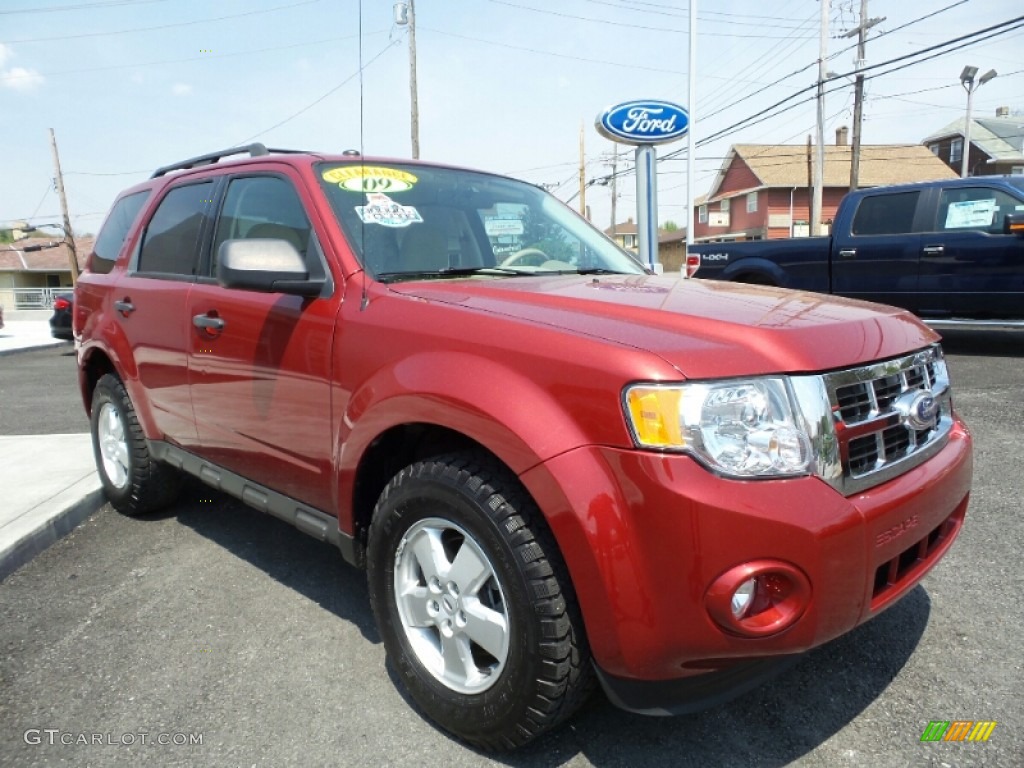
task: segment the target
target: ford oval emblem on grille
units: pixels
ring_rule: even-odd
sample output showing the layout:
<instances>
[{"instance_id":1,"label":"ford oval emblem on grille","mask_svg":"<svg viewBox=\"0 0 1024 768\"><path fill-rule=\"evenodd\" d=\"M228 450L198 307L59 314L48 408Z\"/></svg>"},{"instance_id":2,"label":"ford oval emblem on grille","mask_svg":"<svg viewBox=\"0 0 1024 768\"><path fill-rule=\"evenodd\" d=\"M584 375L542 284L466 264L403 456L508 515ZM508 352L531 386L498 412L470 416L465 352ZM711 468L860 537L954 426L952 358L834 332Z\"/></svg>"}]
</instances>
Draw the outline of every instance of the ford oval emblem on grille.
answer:
<instances>
[{"instance_id":1,"label":"ford oval emblem on grille","mask_svg":"<svg viewBox=\"0 0 1024 768\"><path fill-rule=\"evenodd\" d=\"M910 428L917 431L934 429L937 424L940 410L940 406L933 396L931 392L924 390L917 390L903 394L895 404L895 409L901 414L901 420Z\"/></svg>"}]
</instances>

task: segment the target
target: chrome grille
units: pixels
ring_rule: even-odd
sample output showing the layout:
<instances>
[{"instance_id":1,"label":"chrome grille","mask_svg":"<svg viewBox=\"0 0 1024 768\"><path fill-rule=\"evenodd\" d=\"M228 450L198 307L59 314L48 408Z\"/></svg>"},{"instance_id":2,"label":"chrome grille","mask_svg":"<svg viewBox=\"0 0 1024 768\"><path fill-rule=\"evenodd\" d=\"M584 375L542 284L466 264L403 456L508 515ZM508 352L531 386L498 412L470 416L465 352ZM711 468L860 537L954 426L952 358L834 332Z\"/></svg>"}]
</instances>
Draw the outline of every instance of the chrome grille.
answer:
<instances>
[{"instance_id":1,"label":"chrome grille","mask_svg":"<svg viewBox=\"0 0 1024 768\"><path fill-rule=\"evenodd\" d=\"M840 476L832 481L844 494L850 495L890 479L918 465L935 453L945 444L952 425L951 396L948 375L940 347L936 345L915 354L871 365L825 374L824 380L832 411L842 471ZM934 425L913 412L917 409L927 411L927 404L921 401L930 395L939 409Z\"/></svg>"}]
</instances>

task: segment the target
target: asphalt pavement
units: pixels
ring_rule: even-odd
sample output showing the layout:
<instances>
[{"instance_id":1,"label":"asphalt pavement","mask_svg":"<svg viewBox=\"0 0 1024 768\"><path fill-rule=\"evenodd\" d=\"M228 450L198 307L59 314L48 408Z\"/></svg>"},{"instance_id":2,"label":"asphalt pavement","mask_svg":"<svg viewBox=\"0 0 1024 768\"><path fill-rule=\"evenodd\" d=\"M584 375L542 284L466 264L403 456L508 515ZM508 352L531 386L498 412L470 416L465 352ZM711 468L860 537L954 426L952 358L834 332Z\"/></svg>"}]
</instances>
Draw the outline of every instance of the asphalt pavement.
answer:
<instances>
[{"instance_id":1,"label":"asphalt pavement","mask_svg":"<svg viewBox=\"0 0 1024 768\"><path fill-rule=\"evenodd\" d=\"M493 758L453 741L421 717L393 678L374 627L363 574L344 564L335 550L197 483L188 483L178 503L159 516L130 520L104 505L68 535L0 582L0 682L0 766L286 766L565 766L907 766L1019 768L1024 762L1024 672L1021 549L1024 533L1019 447L1024 415L1020 404L1024 335L951 333L946 344L957 404L975 435L975 484L966 525L957 545L917 589L879 618L813 652L781 677L734 702L688 718L645 718L622 713L598 694L568 725L518 753ZM5 426L11 390L62 377L74 362L55 350L0 359L0 398ZM996 728L984 743L924 743L921 733L934 720L996 721ZM11 362L36 368L13 383ZM13 477L0 474L5 497ZM4 466L13 450L0 442Z\"/></svg>"}]
</instances>

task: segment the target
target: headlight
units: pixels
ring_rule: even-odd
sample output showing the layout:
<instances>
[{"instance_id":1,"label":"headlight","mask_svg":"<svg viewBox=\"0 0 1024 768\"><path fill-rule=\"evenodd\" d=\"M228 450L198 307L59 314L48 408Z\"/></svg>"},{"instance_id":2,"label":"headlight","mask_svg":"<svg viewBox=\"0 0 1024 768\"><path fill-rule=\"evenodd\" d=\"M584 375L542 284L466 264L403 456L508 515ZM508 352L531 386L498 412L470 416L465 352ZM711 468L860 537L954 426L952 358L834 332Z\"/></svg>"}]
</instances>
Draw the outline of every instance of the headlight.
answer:
<instances>
[{"instance_id":1,"label":"headlight","mask_svg":"<svg viewBox=\"0 0 1024 768\"><path fill-rule=\"evenodd\" d=\"M625 393L626 414L639 447L687 452L714 470L735 477L771 477L804 475L812 471L812 440L803 426L804 422L786 378L759 378L716 382L698 382L676 385L643 384L630 386Z\"/></svg>"}]
</instances>

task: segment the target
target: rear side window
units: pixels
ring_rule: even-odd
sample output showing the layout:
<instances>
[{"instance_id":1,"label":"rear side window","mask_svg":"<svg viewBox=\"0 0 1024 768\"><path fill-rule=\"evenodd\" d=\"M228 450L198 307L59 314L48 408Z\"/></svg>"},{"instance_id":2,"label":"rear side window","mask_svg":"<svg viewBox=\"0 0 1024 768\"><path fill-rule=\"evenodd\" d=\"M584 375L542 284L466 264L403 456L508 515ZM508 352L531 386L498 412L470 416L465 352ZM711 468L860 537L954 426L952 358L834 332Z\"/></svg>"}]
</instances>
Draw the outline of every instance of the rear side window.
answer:
<instances>
[{"instance_id":1,"label":"rear side window","mask_svg":"<svg viewBox=\"0 0 1024 768\"><path fill-rule=\"evenodd\" d=\"M151 192L146 190L122 198L115 203L94 244L93 254L90 268L93 272L105 274L111 271L134 221Z\"/></svg>"},{"instance_id":2,"label":"rear side window","mask_svg":"<svg viewBox=\"0 0 1024 768\"><path fill-rule=\"evenodd\" d=\"M137 272L181 276L194 276L197 269L200 245L205 221L210 210L215 182L209 181L174 188L168 192L155 211L145 233L137 268Z\"/></svg>"},{"instance_id":3,"label":"rear side window","mask_svg":"<svg viewBox=\"0 0 1024 768\"><path fill-rule=\"evenodd\" d=\"M909 233L913 231L914 218L920 191L868 196L862 199L853 221L852 233L859 236L870 235L888 235Z\"/></svg>"}]
</instances>

